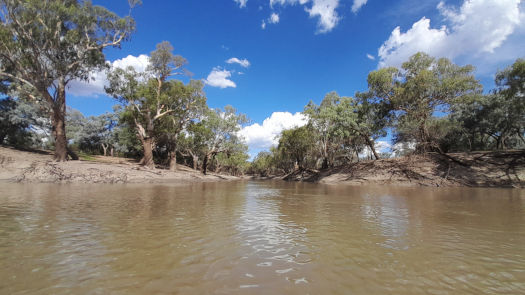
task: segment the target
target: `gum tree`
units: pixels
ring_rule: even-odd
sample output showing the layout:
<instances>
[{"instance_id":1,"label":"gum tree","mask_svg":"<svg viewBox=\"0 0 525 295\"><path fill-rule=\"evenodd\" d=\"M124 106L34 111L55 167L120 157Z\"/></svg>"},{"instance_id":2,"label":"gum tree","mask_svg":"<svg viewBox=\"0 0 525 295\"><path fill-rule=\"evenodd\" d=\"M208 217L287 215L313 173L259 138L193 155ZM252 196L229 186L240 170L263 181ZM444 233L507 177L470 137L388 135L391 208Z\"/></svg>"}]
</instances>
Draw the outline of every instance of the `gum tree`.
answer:
<instances>
[{"instance_id":1,"label":"gum tree","mask_svg":"<svg viewBox=\"0 0 525 295\"><path fill-rule=\"evenodd\" d=\"M125 69L116 68L108 74L109 86L105 88L107 93L117 99L124 105L125 109L121 117L135 127L136 133L143 146L143 157L140 163L149 168L155 168L153 157L153 149L155 145L155 130L163 118L176 112L178 107L177 102L182 94L182 82L175 80L167 80L172 76L184 73L183 67L186 63L185 58L172 54L173 48L169 42L165 41L158 44L156 50L150 54L149 64L145 73L139 73L132 66Z\"/></svg>"},{"instance_id":2,"label":"gum tree","mask_svg":"<svg viewBox=\"0 0 525 295\"><path fill-rule=\"evenodd\" d=\"M371 72L368 77L368 97L387 104L394 110L397 118L397 124L398 138L407 141L417 141L417 151L424 152L439 148L432 138L431 129L433 122L433 117L436 112L449 112L454 104L476 96L481 92L482 87L472 74L474 69L471 65L459 66L444 58L436 59L424 53L417 53L402 65L401 69L390 67Z\"/></svg>"},{"instance_id":3,"label":"gum tree","mask_svg":"<svg viewBox=\"0 0 525 295\"><path fill-rule=\"evenodd\" d=\"M66 90L69 83L74 80L89 80L92 72L103 68L106 64L103 50L108 47L119 47L122 42L128 39L134 28L134 21L129 15L123 18L103 7L94 5L89 1L65 0L0 0L0 79L10 78L12 88L16 87L20 93L34 101L43 101L49 108L53 134L55 141L55 153L54 157L56 161L66 161L68 152L65 123L66 109ZM129 0L130 8L138 4L140 0Z\"/></svg>"}]
</instances>

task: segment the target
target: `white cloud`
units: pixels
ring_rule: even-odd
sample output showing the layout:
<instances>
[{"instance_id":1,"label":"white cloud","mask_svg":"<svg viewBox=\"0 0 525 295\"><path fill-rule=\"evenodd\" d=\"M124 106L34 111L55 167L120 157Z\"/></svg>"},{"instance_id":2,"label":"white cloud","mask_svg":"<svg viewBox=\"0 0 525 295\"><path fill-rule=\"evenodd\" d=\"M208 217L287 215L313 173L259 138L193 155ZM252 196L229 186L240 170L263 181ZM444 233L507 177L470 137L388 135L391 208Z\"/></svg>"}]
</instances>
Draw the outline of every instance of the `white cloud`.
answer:
<instances>
[{"instance_id":1,"label":"white cloud","mask_svg":"<svg viewBox=\"0 0 525 295\"><path fill-rule=\"evenodd\" d=\"M265 29L267 24L275 24L279 23L280 19L279 14L275 13L272 13L268 19L262 21L261 27L263 30Z\"/></svg>"},{"instance_id":2,"label":"white cloud","mask_svg":"<svg viewBox=\"0 0 525 295\"><path fill-rule=\"evenodd\" d=\"M238 64L243 67L246 68L250 66L250 62L246 59L241 59L234 57L232 57L226 61L226 63L231 64L235 63Z\"/></svg>"},{"instance_id":3,"label":"white cloud","mask_svg":"<svg viewBox=\"0 0 525 295\"><path fill-rule=\"evenodd\" d=\"M241 8L246 7L246 4L248 0L233 0L237 3L238 3Z\"/></svg>"},{"instance_id":4,"label":"white cloud","mask_svg":"<svg viewBox=\"0 0 525 295\"><path fill-rule=\"evenodd\" d=\"M387 66L398 66L416 52L423 51L433 56L450 58L463 57L469 60L476 59L486 59L487 55L497 56L494 52L515 32L524 27L523 14L520 14L520 0L465 0L461 7L457 9L447 6L441 1L437 7L444 21L448 24L438 28L432 28L430 19L424 17L412 25L410 29L403 33L399 26L394 29L389 39L385 41L379 49L380 67ZM513 59L524 53L517 52L509 59Z\"/></svg>"},{"instance_id":5,"label":"white cloud","mask_svg":"<svg viewBox=\"0 0 525 295\"><path fill-rule=\"evenodd\" d=\"M115 67L124 69L130 66L131 66L138 72L145 72L146 69L149 64L149 56L144 54L142 54L137 57L130 55L122 59L116 60L112 63L112 66Z\"/></svg>"},{"instance_id":6,"label":"white cloud","mask_svg":"<svg viewBox=\"0 0 525 295\"><path fill-rule=\"evenodd\" d=\"M337 24L339 20L339 17L336 11L340 0L313 0L313 4L311 8L305 10L309 13L310 17L319 17L318 24L318 28L317 33L326 33L332 30Z\"/></svg>"},{"instance_id":7,"label":"white cloud","mask_svg":"<svg viewBox=\"0 0 525 295\"><path fill-rule=\"evenodd\" d=\"M261 125L257 123L242 128L239 133L245 140L248 145L250 150L254 150L269 149L270 147L278 144L278 140L277 136L284 130L296 127L305 126L308 120L306 116L298 112L294 114L287 112L273 112L270 117L265 119Z\"/></svg>"},{"instance_id":8,"label":"white cloud","mask_svg":"<svg viewBox=\"0 0 525 295\"><path fill-rule=\"evenodd\" d=\"M351 9L353 13L357 13L358 10L367 3L368 0L354 0L353 3L352 7Z\"/></svg>"},{"instance_id":9,"label":"white cloud","mask_svg":"<svg viewBox=\"0 0 525 295\"><path fill-rule=\"evenodd\" d=\"M391 152L393 147L389 142L382 140L378 140L374 142L374 147L377 153L384 153ZM362 158L374 158L373 153L369 147L365 145L365 147L361 153L359 153L359 157Z\"/></svg>"},{"instance_id":10,"label":"white cloud","mask_svg":"<svg viewBox=\"0 0 525 295\"><path fill-rule=\"evenodd\" d=\"M108 86L107 76L106 78L107 73L104 69L103 71L97 71L92 73L90 81L80 81L76 80L69 83L67 91L69 95L70 94L76 96L96 96L105 94L104 86ZM116 60L112 62L107 62L111 66L121 68L126 68L130 66L134 67L137 72L144 72L149 64L149 56L142 54L137 57L130 55L124 58Z\"/></svg>"},{"instance_id":11,"label":"white cloud","mask_svg":"<svg viewBox=\"0 0 525 295\"><path fill-rule=\"evenodd\" d=\"M279 15L276 13L272 13L269 19L268 18L268 22L272 24L276 24L279 23L280 19Z\"/></svg>"},{"instance_id":12,"label":"white cloud","mask_svg":"<svg viewBox=\"0 0 525 295\"><path fill-rule=\"evenodd\" d=\"M287 5L294 5L298 4L303 6L307 4L311 3L311 7L306 7L305 10L311 18L318 17L318 26L317 33L326 33L332 30L337 24L340 18L337 13L336 10L339 4L339 0L270 0L270 7L274 7L276 4L284 6ZM262 26L263 30L266 26L266 23L271 23L271 17L267 22L263 21Z\"/></svg>"},{"instance_id":13,"label":"white cloud","mask_svg":"<svg viewBox=\"0 0 525 295\"><path fill-rule=\"evenodd\" d=\"M375 56L374 56L370 54L366 54L366 57L371 60L375 60Z\"/></svg>"},{"instance_id":14,"label":"white cloud","mask_svg":"<svg viewBox=\"0 0 525 295\"><path fill-rule=\"evenodd\" d=\"M231 72L227 70L223 70L217 67L213 69L205 80L205 83L213 87L225 88L230 87L234 88L237 86L236 85L233 81L229 79L231 76Z\"/></svg>"}]
</instances>

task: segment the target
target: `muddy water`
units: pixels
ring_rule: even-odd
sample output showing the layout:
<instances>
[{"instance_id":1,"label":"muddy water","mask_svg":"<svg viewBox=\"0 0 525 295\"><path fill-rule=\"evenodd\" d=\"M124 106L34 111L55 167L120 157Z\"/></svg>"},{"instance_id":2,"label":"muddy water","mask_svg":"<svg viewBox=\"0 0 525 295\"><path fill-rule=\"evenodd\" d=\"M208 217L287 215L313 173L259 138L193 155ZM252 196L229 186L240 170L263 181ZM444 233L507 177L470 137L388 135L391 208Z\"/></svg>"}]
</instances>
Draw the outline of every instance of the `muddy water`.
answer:
<instances>
[{"instance_id":1,"label":"muddy water","mask_svg":"<svg viewBox=\"0 0 525 295\"><path fill-rule=\"evenodd\" d=\"M234 182L180 186L158 185L40 185L0 184L0 294L525 294L525 190L499 189L358 187L269 182Z\"/></svg>"}]
</instances>

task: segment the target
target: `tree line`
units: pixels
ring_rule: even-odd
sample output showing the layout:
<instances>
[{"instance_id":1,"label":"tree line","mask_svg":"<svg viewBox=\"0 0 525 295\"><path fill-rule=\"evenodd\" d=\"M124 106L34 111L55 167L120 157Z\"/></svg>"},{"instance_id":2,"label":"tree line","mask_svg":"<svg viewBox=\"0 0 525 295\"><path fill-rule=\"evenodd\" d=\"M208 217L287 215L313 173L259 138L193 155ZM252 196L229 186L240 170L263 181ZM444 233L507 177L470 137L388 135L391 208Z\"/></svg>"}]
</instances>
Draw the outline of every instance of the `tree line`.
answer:
<instances>
[{"instance_id":1,"label":"tree line","mask_svg":"<svg viewBox=\"0 0 525 295\"><path fill-rule=\"evenodd\" d=\"M335 92L328 93L319 105L311 101L305 106L303 114L309 119L307 125L281 132L277 146L259 154L252 163L248 162L247 146L238 134L241 126L249 120L230 106L219 109L209 109L202 81L190 80L186 84L178 78L186 75L187 60L174 53L170 42L163 41L150 53L149 64L144 72L131 68L111 68L105 60L104 50L109 47L118 47L131 38L136 26L131 13L140 0L128 0L130 6L129 15L121 17L101 6L92 5L90 1L64 0L0 0L0 94L0 144L53 148L56 161L78 158L77 153L135 157L146 167L162 166L174 170L179 162L206 173L210 170L235 174L249 172L263 175L286 173L299 169L324 169L361 160L366 150L372 160L392 156L377 149L377 141L390 133L395 144L393 154L487 150L521 148L525 147L525 59L520 59L495 75L496 88L486 93L474 75L473 66L459 66L445 58L436 59L424 53L416 53L400 67L390 67L372 71L368 76L368 89L351 97L340 96ZM72 81L90 81L93 71L107 71L108 84L104 90L119 103L113 111L99 116L86 117L78 111L67 108L65 91Z\"/></svg>"},{"instance_id":2,"label":"tree line","mask_svg":"<svg viewBox=\"0 0 525 295\"><path fill-rule=\"evenodd\" d=\"M303 113L308 117L308 125L281 132L277 146L257 154L250 168L250 172L258 175L284 174L299 169L322 169L358 161L364 157L363 152L368 151L371 159L379 160L382 156L376 148L376 141L391 132L394 149L383 157L399 156L408 153L488 151L525 148L525 59L518 59L510 66L495 75L496 88L484 94L482 86L473 74L474 69L471 65L459 66L444 58L436 59L424 53L416 53L399 68L391 67L384 68L368 73L368 91L355 93L355 97L342 97L334 92L328 93L318 105L311 101L305 106Z\"/></svg>"},{"instance_id":3,"label":"tree line","mask_svg":"<svg viewBox=\"0 0 525 295\"><path fill-rule=\"evenodd\" d=\"M169 42L161 42L150 55L148 68L143 72L138 72L133 68L109 68L103 52L106 47L120 47L122 42L129 40L135 28L135 23L131 15L132 9L142 3L138 0L128 0L130 6L129 15L121 17L101 6L92 5L91 1L63 0L0 0L0 93L4 94L0 102L1 118L0 143L21 146L41 146L54 149L55 161L64 161L69 158L78 159L77 152L138 157L144 166L154 169L156 164L165 165L174 171L178 161L202 169L203 173L210 169L238 174L243 172L248 160L247 147L237 135L241 125L247 122L246 115L238 114L233 107L227 106L223 109L210 109L207 105L202 81L191 80L185 84L174 76L185 74L186 59L173 53L173 48ZM94 117L85 117L78 111L66 108L66 89L73 80L89 81L93 72L107 70L109 83L105 90L120 103L113 112Z\"/></svg>"}]
</instances>

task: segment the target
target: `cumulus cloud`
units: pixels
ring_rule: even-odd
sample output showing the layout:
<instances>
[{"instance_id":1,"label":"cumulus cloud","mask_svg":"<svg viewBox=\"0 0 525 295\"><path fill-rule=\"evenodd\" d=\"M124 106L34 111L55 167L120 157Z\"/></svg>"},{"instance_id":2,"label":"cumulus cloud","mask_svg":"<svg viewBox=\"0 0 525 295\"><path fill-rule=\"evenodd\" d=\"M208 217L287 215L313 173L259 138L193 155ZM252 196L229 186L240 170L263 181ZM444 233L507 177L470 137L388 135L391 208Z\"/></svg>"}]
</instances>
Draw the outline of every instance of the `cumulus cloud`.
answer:
<instances>
[{"instance_id":1,"label":"cumulus cloud","mask_svg":"<svg viewBox=\"0 0 525 295\"><path fill-rule=\"evenodd\" d=\"M374 56L370 54L366 54L366 57L371 60L375 60L375 56Z\"/></svg>"},{"instance_id":2,"label":"cumulus cloud","mask_svg":"<svg viewBox=\"0 0 525 295\"><path fill-rule=\"evenodd\" d=\"M213 69L205 80L205 83L213 87L218 87L223 89L226 88L231 87L235 89L236 85L233 81L228 78L230 78L232 74L230 71L216 67L216 68Z\"/></svg>"},{"instance_id":3,"label":"cumulus cloud","mask_svg":"<svg viewBox=\"0 0 525 295\"><path fill-rule=\"evenodd\" d=\"M278 144L278 137L283 130L289 129L306 125L308 120L306 116L298 112L294 114L287 112L273 112L271 116L265 119L262 124L255 123L241 129L239 133L245 140L248 145L250 150L254 150L269 149L270 147Z\"/></svg>"},{"instance_id":4,"label":"cumulus cloud","mask_svg":"<svg viewBox=\"0 0 525 295\"><path fill-rule=\"evenodd\" d=\"M246 5L246 4L248 0L233 0L240 5L238 6L242 8L247 6Z\"/></svg>"},{"instance_id":5,"label":"cumulus cloud","mask_svg":"<svg viewBox=\"0 0 525 295\"><path fill-rule=\"evenodd\" d=\"M378 54L380 61L378 66L398 66L416 52L423 51L433 56L451 58L468 56L479 59L485 55L494 53L513 33L524 26L523 16L520 12L520 0L465 0L461 7L457 8L447 6L444 2L440 2L437 8L443 21L448 24L437 28L431 27L431 20L424 17L415 23L405 32L401 32L400 27L396 27L388 38L379 49Z\"/></svg>"},{"instance_id":6,"label":"cumulus cloud","mask_svg":"<svg viewBox=\"0 0 525 295\"><path fill-rule=\"evenodd\" d=\"M231 64L238 64L243 67L246 68L250 66L250 62L246 59L241 59L234 57L232 57L226 61L226 63Z\"/></svg>"},{"instance_id":7,"label":"cumulus cloud","mask_svg":"<svg viewBox=\"0 0 525 295\"><path fill-rule=\"evenodd\" d=\"M351 8L352 12L357 13L357 10L358 12L360 8L366 4L368 0L354 0Z\"/></svg>"},{"instance_id":8,"label":"cumulus cloud","mask_svg":"<svg viewBox=\"0 0 525 295\"><path fill-rule=\"evenodd\" d=\"M108 86L107 74L106 70L93 72L89 81L80 81L76 80L69 83L67 93L76 96L96 96L105 94L104 86ZM128 55L127 57L110 62L107 62L109 66L121 68L126 68L130 66L134 67L137 72L144 72L149 64L149 56L142 54L143 55L136 56Z\"/></svg>"}]
</instances>

